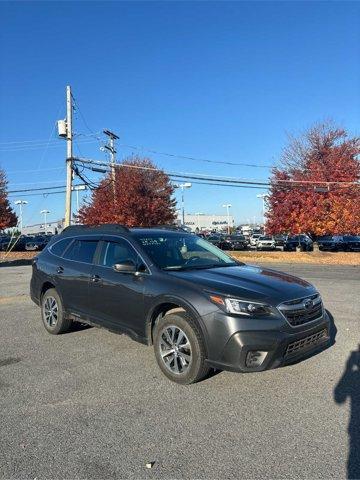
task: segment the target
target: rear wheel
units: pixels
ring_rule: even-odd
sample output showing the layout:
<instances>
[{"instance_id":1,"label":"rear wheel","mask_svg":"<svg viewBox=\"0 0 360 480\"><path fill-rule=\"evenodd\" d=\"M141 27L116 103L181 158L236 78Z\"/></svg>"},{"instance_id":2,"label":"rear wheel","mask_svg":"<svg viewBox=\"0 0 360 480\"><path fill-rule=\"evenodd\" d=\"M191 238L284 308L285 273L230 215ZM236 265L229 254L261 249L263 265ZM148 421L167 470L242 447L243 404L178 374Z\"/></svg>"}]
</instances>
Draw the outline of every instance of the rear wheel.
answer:
<instances>
[{"instance_id":1,"label":"rear wheel","mask_svg":"<svg viewBox=\"0 0 360 480\"><path fill-rule=\"evenodd\" d=\"M58 334L66 332L70 329L71 323L72 323L70 319L66 318L63 311L63 306L60 297L55 289L51 288L46 291L42 297L41 304L41 308L42 318L44 326L49 333L54 334Z\"/></svg>"},{"instance_id":2,"label":"rear wheel","mask_svg":"<svg viewBox=\"0 0 360 480\"><path fill-rule=\"evenodd\" d=\"M201 332L197 325L186 312L178 312L180 313L166 315L156 324L154 334L154 347L156 359L159 366L163 373L171 380L180 384L189 384L194 383L202 379L208 374L210 369L205 362L206 357L204 340Z\"/></svg>"}]
</instances>

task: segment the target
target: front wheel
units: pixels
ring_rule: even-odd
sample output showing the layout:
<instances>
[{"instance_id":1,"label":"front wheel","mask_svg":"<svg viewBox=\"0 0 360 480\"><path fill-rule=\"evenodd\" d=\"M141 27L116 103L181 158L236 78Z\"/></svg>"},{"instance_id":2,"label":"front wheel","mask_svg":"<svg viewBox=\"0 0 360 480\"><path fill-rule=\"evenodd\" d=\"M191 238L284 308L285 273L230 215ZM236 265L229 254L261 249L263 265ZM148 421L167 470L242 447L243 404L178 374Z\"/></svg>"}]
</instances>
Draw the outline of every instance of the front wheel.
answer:
<instances>
[{"instance_id":1,"label":"front wheel","mask_svg":"<svg viewBox=\"0 0 360 480\"><path fill-rule=\"evenodd\" d=\"M43 323L46 330L50 333L55 335L58 334L63 333L69 330L72 322L64 315L62 302L57 292L54 288L51 288L46 291L42 297L41 304L41 310Z\"/></svg>"},{"instance_id":2,"label":"front wheel","mask_svg":"<svg viewBox=\"0 0 360 480\"><path fill-rule=\"evenodd\" d=\"M156 324L154 334L154 347L156 359L159 366L163 373L171 380L180 384L189 384L194 383L204 378L209 372L210 368L206 365L205 360L206 356L203 336L198 326L186 312L177 313L166 315Z\"/></svg>"}]
</instances>

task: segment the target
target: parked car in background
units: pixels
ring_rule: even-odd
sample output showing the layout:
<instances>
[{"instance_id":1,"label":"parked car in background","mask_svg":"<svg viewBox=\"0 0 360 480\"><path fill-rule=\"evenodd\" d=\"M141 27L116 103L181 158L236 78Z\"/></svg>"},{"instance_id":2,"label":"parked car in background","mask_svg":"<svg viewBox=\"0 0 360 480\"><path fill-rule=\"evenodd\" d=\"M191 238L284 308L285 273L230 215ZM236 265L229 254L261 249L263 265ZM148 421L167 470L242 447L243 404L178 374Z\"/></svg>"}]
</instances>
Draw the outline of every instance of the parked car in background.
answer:
<instances>
[{"instance_id":1,"label":"parked car in background","mask_svg":"<svg viewBox=\"0 0 360 480\"><path fill-rule=\"evenodd\" d=\"M275 250L276 248L276 244L274 238L275 237L264 235L259 237L256 245L256 249L259 250L264 250L268 249L269 250Z\"/></svg>"},{"instance_id":2,"label":"parked car in background","mask_svg":"<svg viewBox=\"0 0 360 480\"><path fill-rule=\"evenodd\" d=\"M338 235L336 236L328 235L324 235L326 236L321 236L316 239L320 251L337 251L344 250L344 244L343 237Z\"/></svg>"},{"instance_id":3,"label":"parked car in background","mask_svg":"<svg viewBox=\"0 0 360 480\"><path fill-rule=\"evenodd\" d=\"M279 234L274 236L275 244L276 246L280 246L283 247L285 242L287 238L287 236L285 235Z\"/></svg>"},{"instance_id":4,"label":"parked car in background","mask_svg":"<svg viewBox=\"0 0 360 480\"><path fill-rule=\"evenodd\" d=\"M190 384L205 378L212 368L242 372L258 372L296 361L329 345L330 335L330 320L318 291L308 282L285 273L243 264L199 237L185 232L152 228L128 228L117 225L104 225L96 227L75 226L66 228L33 260L30 290L31 298L40 307L43 325L51 335L69 331L73 320L98 325L112 331L127 334L136 341L153 346L155 357L162 372L171 380L180 384ZM139 362L138 366L144 376L148 370ZM60 342L54 342L54 348L61 347Z\"/></svg>"},{"instance_id":5,"label":"parked car in background","mask_svg":"<svg viewBox=\"0 0 360 480\"><path fill-rule=\"evenodd\" d=\"M259 238L262 235L260 234L254 234L250 236L250 246L255 247L256 247L257 242Z\"/></svg>"},{"instance_id":6,"label":"parked car in background","mask_svg":"<svg viewBox=\"0 0 360 480\"><path fill-rule=\"evenodd\" d=\"M225 236L223 240L220 242L219 247L220 248L224 250L245 250L247 247L247 243L244 236L242 235L232 235L228 236Z\"/></svg>"},{"instance_id":7,"label":"parked car in background","mask_svg":"<svg viewBox=\"0 0 360 480\"><path fill-rule=\"evenodd\" d=\"M43 250L52 237L48 235L39 235L34 237L29 241L27 242L25 246L25 250L30 251L39 251Z\"/></svg>"},{"instance_id":8,"label":"parked car in background","mask_svg":"<svg viewBox=\"0 0 360 480\"><path fill-rule=\"evenodd\" d=\"M206 237L206 241L207 241L212 244L218 247L219 247L220 243L223 241L223 237L220 235L216 235L212 234Z\"/></svg>"},{"instance_id":9,"label":"parked car in background","mask_svg":"<svg viewBox=\"0 0 360 480\"><path fill-rule=\"evenodd\" d=\"M4 251L8 250L10 244L10 240L11 240L10 236L1 236L0 239L0 251Z\"/></svg>"},{"instance_id":10,"label":"parked car in background","mask_svg":"<svg viewBox=\"0 0 360 480\"><path fill-rule=\"evenodd\" d=\"M284 251L296 251L296 247L300 247L301 251L312 251L313 249L313 242L308 236L304 234L300 234L300 235L289 236L286 240L284 244Z\"/></svg>"},{"instance_id":11,"label":"parked car in background","mask_svg":"<svg viewBox=\"0 0 360 480\"><path fill-rule=\"evenodd\" d=\"M360 251L360 235L344 235L343 238L343 246L344 250L349 251Z\"/></svg>"},{"instance_id":12,"label":"parked car in background","mask_svg":"<svg viewBox=\"0 0 360 480\"><path fill-rule=\"evenodd\" d=\"M27 243L33 240L34 236L20 235L19 236L13 237L11 238L11 242L9 246L9 248L13 251L25 251L26 247L25 249Z\"/></svg>"}]
</instances>

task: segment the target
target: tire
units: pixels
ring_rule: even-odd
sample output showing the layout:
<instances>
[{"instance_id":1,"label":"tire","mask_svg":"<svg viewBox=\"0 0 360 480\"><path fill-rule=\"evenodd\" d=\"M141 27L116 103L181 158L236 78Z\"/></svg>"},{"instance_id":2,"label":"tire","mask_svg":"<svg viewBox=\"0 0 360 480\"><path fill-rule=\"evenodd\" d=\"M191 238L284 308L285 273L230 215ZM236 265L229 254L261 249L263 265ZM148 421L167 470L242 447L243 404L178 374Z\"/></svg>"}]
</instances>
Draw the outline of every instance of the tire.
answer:
<instances>
[{"instance_id":1,"label":"tire","mask_svg":"<svg viewBox=\"0 0 360 480\"><path fill-rule=\"evenodd\" d=\"M66 317L63 311L63 306L60 297L55 289L51 288L46 291L42 297L41 302L41 311L42 319L45 329L50 333L55 335L67 332L71 328L72 321Z\"/></svg>"},{"instance_id":2,"label":"tire","mask_svg":"<svg viewBox=\"0 0 360 480\"><path fill-rule=\"evenodd\" d=\"M172 314L166 315L159 320L155 326L154 335L154 350L156 359L159 367L164 374L171 380L176 383L184 385L195 383L199 381L208 375L210 368L205 364L206 355L204 338L199 328L192 318L185 311ZM174 350L176 346L176 351L163 355L167 351ZM184 345L189 345L189 347L184 347Z\"/></svg>"}]
</instances>

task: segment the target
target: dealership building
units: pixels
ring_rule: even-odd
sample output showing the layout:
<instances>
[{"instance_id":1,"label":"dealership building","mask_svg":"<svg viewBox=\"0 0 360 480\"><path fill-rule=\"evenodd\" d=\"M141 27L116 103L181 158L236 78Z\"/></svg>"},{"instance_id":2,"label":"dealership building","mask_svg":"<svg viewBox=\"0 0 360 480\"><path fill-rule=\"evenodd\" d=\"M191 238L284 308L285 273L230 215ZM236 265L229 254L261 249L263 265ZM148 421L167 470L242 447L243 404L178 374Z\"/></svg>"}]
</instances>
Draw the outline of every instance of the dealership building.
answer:
<instances>
[{"instance_id":1,"label":"dealership building","mask_svg":"<svg viewBox=\"0 0 360 480\"><path fill-rule=\"evenodd\" d=\"M208 215L198 213L200 214L185 214L185 226L189 227L193 231L200 231L204 230L211 231L215 230L217 231L226 230L228 223L228 219L227 215ZM230 214L229 221L230 227L234 227L234 218ZM181 215L179 221L181 223Z\"/></svg>"}]
</instances>

